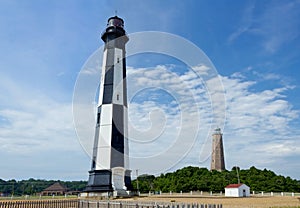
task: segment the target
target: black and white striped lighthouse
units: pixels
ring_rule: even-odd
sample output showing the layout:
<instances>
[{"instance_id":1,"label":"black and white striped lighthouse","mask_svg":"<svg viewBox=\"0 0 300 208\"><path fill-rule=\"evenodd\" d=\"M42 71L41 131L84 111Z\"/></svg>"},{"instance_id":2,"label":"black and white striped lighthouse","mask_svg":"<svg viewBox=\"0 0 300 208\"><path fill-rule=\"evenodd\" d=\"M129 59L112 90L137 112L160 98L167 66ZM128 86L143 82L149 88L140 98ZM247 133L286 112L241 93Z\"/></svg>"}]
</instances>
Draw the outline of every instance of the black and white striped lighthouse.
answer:
<instances>
[{"instance_id":1,"label":"black and white striped lighthouse","mask_svg":"<svg viewBox=\"0 0 300 208\"><path fill-rule=\"evenodd\" d=\"M128 151L128 125L127 98L126 75L125 45L129 40L124 29L124 21L120 18L115 16L108 19L107 27L101 38L105 43L103 58L101 82L99 96L95 135L91 170L89 172L89 180L85 191L94 193L105 192L112 192L116 191L123 192L131 189L131 180L129 166Z\"/></svg>"}]
</instances>

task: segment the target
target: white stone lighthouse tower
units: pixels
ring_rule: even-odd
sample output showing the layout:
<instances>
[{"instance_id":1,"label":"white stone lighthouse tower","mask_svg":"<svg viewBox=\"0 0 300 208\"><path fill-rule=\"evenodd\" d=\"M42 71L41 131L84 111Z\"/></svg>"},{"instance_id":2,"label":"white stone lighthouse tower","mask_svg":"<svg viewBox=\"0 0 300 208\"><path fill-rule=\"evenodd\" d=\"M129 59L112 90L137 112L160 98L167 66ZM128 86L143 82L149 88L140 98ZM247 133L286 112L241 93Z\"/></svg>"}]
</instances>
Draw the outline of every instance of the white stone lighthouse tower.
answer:
<instances>
[{"instance_id":1,"label":"white stone lighthouse tower","mask_svg":"<svg viewBox=\"0 0 300 208\"><path fill-rule=\"evenodd\" d=\"M128 130L127 96L126 81L125 45L129 40L124 29L124 21L120 18L115 16L108 19L107 28L100 38L105 42L105 46L103 56L102 73L97 114L95 135L91 170L89 172L89 177L88 184L86 188L87 192L99 193L104 192L124 193L132 188L129 166L128 155L128 138L127 134Z\"/></svg>"}]
</instances>

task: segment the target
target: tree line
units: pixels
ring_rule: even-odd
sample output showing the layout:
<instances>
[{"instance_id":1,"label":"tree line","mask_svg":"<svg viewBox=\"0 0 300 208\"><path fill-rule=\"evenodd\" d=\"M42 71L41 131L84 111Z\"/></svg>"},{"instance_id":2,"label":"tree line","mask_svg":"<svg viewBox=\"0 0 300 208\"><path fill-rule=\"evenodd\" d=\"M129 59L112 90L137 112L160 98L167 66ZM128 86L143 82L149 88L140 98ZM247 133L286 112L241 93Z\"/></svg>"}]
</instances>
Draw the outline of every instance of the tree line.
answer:
<instances>
[{"instance_id":1,"label":"tree line","mask_svg":"<svg viewBox=\"0 0 300 208\"><path fill-rule=\"evenodd\" d=\"M221 172L217 171L211 171L206 168L188 166L171 173L161 174L160 176L148 175L140 175L137 180L133 180L132 184L135 190L137 190L137 182L138 180L138 189L141 193L156 192L162 191L163 192L167 192L174 191L172 192L209 191L217 192L224 191L224 187L230 184L238 183L237 171L239 174L240 182L249 186L252 191L277 192L300 192L300 181L287 177L276 175L273 171L265 169L261 170L254 167L242 170L237 167L233 167L231 171L227 170ZM0 180L0 194L9 195L34 195L39 193L56 182L59 182L70 190L75 191L83 191L87 185L87 181L70 181L48 180L35 179L31 178L32 179L18 181L14 180Z\"/></svg>"},{"instance_id":2,"label":"tree line","mask_svg":"<svg viewBox=\"0 0 300 208\"><path fill-rule=\"evenodd\" d=\"M47 180L35 179L31 178L27 180L16 181L15 179L5 181L0 179L0 193L3 195L10 195L12 194L16 196L27 195L34 195L38 194L46 188L55 183L55 182L59 182L70 190L73 191L82 191L85 189L87 182L85 181L69 181L51 180Z\"/></svg>"},{"instance_id":3,"label":"tree line","mask_svg":"<svg viewBox=\"0 0 300 208\"><path fill-rule=\"evenodd\" d=\"M206 168L193 167L189 166L170 173L162 174L156 177L153 175L142 175L132 182L135 189L137 189L137 182L138 180L139 191L143 193L163 191L161 192L171 192L169 191L178 192L201 191L224 192L224 188L229 184L234 184L238 183L237 171L239 174L240 183L244 183L250 187L251 191L278 192L300 192L300 181L279 175L276 175L273 171L265 169L264 170L260 170L254 167L248 169L242 170L237 167L233 167L231 171L227 170L221 172L217 171L211 171Z\"/></svg>"}]
</instances>

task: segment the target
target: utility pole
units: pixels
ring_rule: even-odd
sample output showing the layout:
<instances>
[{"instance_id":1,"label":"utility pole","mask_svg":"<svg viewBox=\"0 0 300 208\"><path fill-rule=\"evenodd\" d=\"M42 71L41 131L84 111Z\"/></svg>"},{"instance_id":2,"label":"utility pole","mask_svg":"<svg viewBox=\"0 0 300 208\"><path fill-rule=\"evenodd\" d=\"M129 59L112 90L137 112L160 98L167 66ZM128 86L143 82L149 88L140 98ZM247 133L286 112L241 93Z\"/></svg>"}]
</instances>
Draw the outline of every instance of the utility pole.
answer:
<instances>
[{"instance_id":1,"label":"utility pole","mask_svg":"<svg viewBox=\"0 0 300 208\"><path fill-rule=\"evenodd\" d=\"M240 180L239 176L238 167L236 166L237 177L238 179L238 184L240 184Z\"/></svg>"},{"instance_id":2,"label":"utility pole","mask_svg":"<svg viewBox=\"0 0 300 208\"><path fill-rule=\"evenodd\" d=\"M137 184L137 192L139 196L139 189L138 176L138 169L136 169L136 173L137 179L136 178Z\"/></svg>"}]
</instances>

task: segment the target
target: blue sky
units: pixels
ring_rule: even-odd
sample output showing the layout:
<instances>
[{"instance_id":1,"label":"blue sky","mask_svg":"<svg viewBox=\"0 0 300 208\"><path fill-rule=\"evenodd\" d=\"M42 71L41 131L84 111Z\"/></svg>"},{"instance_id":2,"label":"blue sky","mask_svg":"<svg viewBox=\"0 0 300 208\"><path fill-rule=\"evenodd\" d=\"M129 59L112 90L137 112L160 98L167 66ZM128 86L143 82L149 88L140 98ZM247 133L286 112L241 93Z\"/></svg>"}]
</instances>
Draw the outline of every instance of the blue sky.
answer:
<instances>
[{"instance_id":1,"label":"blue sky","mask_svg":"<svg viewBox=\"0 0 300 208\"><path fill-rule=\"evenodd\" d=\"M226 94L226 118L224 130L225 159L228 170L235 165L245 168L253 166L274 170L276 173L300 179L300 168L299 164L300 148L299 112L300 78L299 74L300 60L300 1L162 1L24 1L0 0L0 140L0 178L7 179L41 178L71 180L87 179L90 166L90 159L80 145L74 129L72 111L72 101L73 91L77 76L85 62L93 52L103 45L99 35L105 28L107 19L116 13L125 20L127 34L143 31L158 31L172 33L190 41L200 48L212 61L222 80ZM153 82L167 72L176 71L189 77L188 70L184 71L184 64L171 58L151 56L144 54L142 58L128 58L128 71L137 86L142 79L147 83ZM159 112L164 112L166 117L166 135L162 140L167 146L173 136L168 129L178 125L177 114L172 111L177 105L171 102L171 98L167 96L167 101L157 102L159 95L153 91L153 100L146 100L142 103L132 102L130 115L136 128L149 128L149 120L142 121L149 112L160 107L152 119L159 118ZM202 139L198 139L188 154L175 166L162 168L161 172L191 165L209 167L209 159L199 159L199 151ZM137 155L142 152L153 154L142 146L131 144L132 153ZM145 77L145 73L153 73L153 77ZM133 168L144 170L135 163ZM201 115L207 116L205 108ZM141 102L142 94L137 99ZM164 85L170 84L165 80ZM210 106L204 102L203 106ZM204 92L203 98L207 96Z\"/></svg>"}]
</instances>

